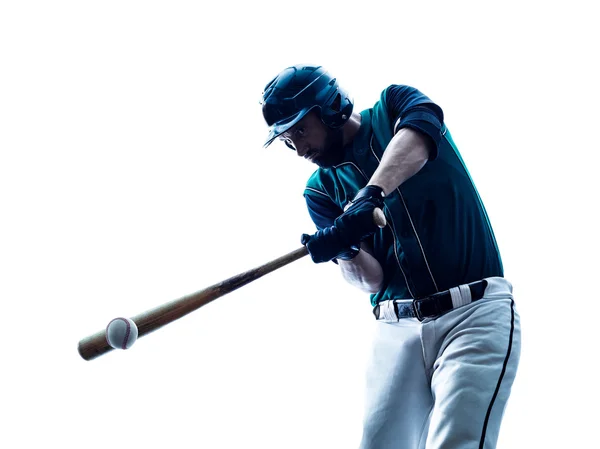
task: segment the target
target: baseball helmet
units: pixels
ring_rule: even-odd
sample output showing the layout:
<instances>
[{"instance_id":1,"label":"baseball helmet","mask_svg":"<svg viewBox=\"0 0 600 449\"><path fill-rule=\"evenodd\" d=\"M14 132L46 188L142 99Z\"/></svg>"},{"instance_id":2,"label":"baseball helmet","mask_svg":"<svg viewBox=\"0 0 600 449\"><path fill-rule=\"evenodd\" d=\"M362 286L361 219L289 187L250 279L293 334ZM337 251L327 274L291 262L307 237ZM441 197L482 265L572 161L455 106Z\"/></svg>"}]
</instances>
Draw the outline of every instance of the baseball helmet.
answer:
<instances>
[{"instance_id":1,"label":"baseball helmet","mask_svg":"<svg viewBox=\"0 0 600 449\"><path fill-rule=\"evenodd\" d=\"M269 134L264 144L265 148L269 146L273 140L293 126L305 116L312 109L318 108L322 122L330 128L340 128L349 118L353 109L353 101L345 90L340 87L337 81L322 66L313 66L297 65L286 68L267 84L264 90L261 103L264 118L269 128Z\"/></svg>"}]
</instances>

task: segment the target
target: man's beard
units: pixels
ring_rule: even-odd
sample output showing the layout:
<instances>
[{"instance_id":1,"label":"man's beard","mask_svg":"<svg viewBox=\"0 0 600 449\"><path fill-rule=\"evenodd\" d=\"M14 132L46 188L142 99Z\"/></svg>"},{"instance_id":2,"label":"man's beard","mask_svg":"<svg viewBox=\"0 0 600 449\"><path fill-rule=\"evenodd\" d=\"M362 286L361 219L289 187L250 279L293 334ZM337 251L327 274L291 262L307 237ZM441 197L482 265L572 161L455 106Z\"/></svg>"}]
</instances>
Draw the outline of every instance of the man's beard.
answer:
<instances>
[{"instance_id":1,"label":"man's beard","mask_svg":"<svg viewBox=\"0 0 600 449\"><path fill-rule=\"evenodd\" d=\"M341 128L328 130L326 139L323 148L317 151L317 154L312 161L320 167L323 168L330 168L342 162L345 154L343 143L343 133Z\"/></svg>"}]
</instances>

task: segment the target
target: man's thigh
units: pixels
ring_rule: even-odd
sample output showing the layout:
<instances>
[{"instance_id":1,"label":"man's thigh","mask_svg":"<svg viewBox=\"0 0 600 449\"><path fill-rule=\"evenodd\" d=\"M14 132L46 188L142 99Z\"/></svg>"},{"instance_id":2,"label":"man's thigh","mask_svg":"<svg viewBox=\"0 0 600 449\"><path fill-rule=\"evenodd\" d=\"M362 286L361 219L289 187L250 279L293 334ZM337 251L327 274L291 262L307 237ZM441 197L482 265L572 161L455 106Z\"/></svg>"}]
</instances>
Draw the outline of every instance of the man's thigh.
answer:
<instances>
[{"instance_id":1,"label":"man's thigh","mask_svg":"<svg viewBox=\"0 0 600 449\"><path fill-rule=\"evenodd\" d=\"M404 319L397 323L387 323L377 322L370 362L367 371L367 385L366 389L364 425L361 449L417 449L422 439L427 421L433 402L424 363L420 332L421 324L415 319Z\"/></svg>"},{"instance_id":2,"label":"man's thigh","mask_svg":"<svg viewBox=\"0 0 600 449\"><path fill-rule=\"evenodd\" d=\"M450 448L495 448L502 417L517 370L520 354L520 322L511 297L485 299L450 313L424 325L423 336L426 346L426 356L435 357L431 367L431 388L434 402L427 441L427 449Z\"/></svg>"}]
</instances>

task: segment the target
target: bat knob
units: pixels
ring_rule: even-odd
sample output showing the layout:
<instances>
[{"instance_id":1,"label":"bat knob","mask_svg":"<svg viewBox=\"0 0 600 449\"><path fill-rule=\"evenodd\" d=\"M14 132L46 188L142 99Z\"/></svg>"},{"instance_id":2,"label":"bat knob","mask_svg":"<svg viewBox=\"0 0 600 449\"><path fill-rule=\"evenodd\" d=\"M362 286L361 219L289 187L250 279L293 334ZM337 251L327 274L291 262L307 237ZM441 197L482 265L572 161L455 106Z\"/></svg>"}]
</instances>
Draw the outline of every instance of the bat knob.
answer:
<instances>
[{"instance_id":1,"label":"bat knob","mask_svg":"<svg viewBox=\"0 0 600 449\"><path fill-rule=\"evenodd\" d=\"M373 219L376 225L380 228L384 228L387 224L387 220L386 220L384 212L379 208L375 208L373 211Z\"/></svg>"}]
</instances>

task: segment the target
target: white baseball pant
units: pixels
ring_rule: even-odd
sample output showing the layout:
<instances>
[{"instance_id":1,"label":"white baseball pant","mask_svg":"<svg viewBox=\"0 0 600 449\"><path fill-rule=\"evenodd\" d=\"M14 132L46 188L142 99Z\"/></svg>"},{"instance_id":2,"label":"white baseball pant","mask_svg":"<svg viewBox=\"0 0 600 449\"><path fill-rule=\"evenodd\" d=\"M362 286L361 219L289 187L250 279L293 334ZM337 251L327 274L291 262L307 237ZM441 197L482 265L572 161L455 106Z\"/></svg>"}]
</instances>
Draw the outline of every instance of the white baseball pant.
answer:
<instances>
[{"instance_id":1,"label":"white baseball pant","mask_svg":"<svg viewBox=\"0 0 600 449\"><path fill-rule=\"evenodd\" d=\"M520 320L514 304L511 284L502 277L487 278L488 283L483 298L452 310L436 318L419 321L415 318L403 318L399 320L377 321L370 364L367 373L366 408L361 449L495 449L501 421L516 373L520 355Z\"/></svg>"}]
</instances>

